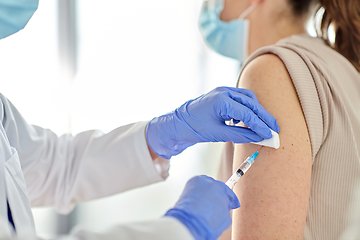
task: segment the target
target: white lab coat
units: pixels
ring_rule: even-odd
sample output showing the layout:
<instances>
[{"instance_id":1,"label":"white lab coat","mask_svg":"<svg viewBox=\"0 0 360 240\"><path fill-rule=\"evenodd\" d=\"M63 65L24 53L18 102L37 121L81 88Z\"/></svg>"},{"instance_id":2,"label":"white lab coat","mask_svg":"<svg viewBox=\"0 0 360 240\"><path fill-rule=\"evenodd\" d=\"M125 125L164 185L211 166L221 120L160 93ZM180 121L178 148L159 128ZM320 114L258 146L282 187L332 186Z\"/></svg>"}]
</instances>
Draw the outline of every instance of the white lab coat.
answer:
<instances>
[{"instance_id":1,"label":"white lab coat","mask_svg":"<svg viewBox=\"0 0 360 240\"><path fill-rule=\"evenodd\" d=\"M148 151L144 134L146 122L135 123L116 129L109 133L105 134L98 130L87 131L74 136L67 134L59 137L49 130L28 124L13 105L6 98L0 94L0 166L0 239L37 239L35 231L31 207L40 206L54 206L59 213L68 213L76 203L110 195L163 180L155 166ZM124 239L146 239L150 240L171 239L187 240L193 238L187 228L174 218L166 217L152 221L115 226L105 232L97 233L84 229L75 229L70 236L65 236L59 239L89 240ZM8 221L7 212L7 200L9 203L16 229L16 234Z\"/></svg>"}]
</instances>

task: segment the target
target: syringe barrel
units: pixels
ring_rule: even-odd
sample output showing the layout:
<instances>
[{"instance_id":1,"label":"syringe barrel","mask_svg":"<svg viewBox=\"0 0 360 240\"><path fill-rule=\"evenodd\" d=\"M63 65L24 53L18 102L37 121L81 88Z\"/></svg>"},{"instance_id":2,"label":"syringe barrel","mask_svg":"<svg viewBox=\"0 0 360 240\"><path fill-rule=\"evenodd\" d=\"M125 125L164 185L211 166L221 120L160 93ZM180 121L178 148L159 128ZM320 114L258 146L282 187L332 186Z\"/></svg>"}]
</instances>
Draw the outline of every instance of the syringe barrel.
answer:
<instances>
[{"instance_id":1,"label":"syringe barrel","mask_svg":"<svg viewBox=\"0 0 360 240\"><path fill-rule=\"evenodd\" d=\"M225 184L231 189L233 189L234 186L238 181L241 177L242 175L236 171L227 181Z\"/></svg>"},{"instance_id":2,"label":"syringe barrel","mask_svg":"<svg viewBox=\"0 0 360 240\"><path fill-rule=\"evenodd\" d=\"M251 166L252 165L248 160L248 159L242 163L239 168L240 169L241 169L244 174L246 173Z\"/></svg>"},{"instance_id":3,"label":"syringe barrel","mask_svg":"<svg viewBox=\"0 0 360 240\"><path fill-rule=\"evenodd\" d=\"M239 180L248 170L251 166L258 153L257 151L256 153L246 159L235 172L228 180L225 184L230 188L232 189L234 186Z\"/></svg>"}]
</instances>

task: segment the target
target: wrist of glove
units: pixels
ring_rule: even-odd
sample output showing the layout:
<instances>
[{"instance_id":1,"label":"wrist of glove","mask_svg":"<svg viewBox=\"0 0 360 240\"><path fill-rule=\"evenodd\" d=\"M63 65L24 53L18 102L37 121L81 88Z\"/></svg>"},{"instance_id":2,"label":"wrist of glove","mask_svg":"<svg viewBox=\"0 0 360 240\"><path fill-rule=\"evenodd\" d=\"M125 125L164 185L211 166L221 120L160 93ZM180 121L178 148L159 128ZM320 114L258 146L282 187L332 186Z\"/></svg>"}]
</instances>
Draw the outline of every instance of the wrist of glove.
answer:
<instances>
[{"instance_id":1,"label":"wrist of glove","mask_svg":"<svg viewBox=\"0 0 360 240\"><path fill-rule=\"evenodd\" d=\"M197 240L209 240L216 239L221 235L223 231L229 228L231 224L230 210L240 207L238 199L232 190L226 186L223 182L218 181L206 176L200 176L192 178L187 184L179 200L176 204L174 208L171 209L164 215L176 218L185 225L195 238Z\"/></svg>"},{"instance_id":2,"label":"wrist of glove","mask_svg":"<svg viewBox=\"0 0 360 240\"><path fill-rule=\"evenodd\" d=\"M194 100L190 100L174 111L170 113L153 119L148 123L146 131L146 135L148 143L151 149L158 155L166 159L170 159L171 157L180 153L188 147L193 145L199 142L204 142L208 141L195 131L187 122L184 118L185 117L189 119L191 116L186 109L189 103L190 103Z\"/></svg>"},{"instance_id":3,"label":"wrist of glove","mask_svg":"<svg viewBox=\"0 0 360 240\"><path fill-rule=\"evenodd\" d=\"M184 211L174 208L175 209L170 209L166 214L165 216L170 216L177 219L178 220L187 228L196 240L200 240L217 239L216 234L212 232L214 231L209 230L209 227L208 227L191 214L190 214L185 211ZM227 226L223 227L226 230L228 227ZM232 222L230 222L229 227L231 223Z\"/></svg>"}]
</instances>

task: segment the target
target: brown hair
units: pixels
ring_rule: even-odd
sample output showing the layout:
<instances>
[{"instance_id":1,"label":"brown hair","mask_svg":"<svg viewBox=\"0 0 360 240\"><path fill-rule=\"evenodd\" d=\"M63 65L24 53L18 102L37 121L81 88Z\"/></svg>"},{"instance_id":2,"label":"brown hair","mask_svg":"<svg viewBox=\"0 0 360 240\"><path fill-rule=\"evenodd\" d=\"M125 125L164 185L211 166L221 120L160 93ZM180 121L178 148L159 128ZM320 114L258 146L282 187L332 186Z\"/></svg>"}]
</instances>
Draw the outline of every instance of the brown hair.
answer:
<instances>
[{"instance_id":1,"label":"brown hair","mask_svg":"<svg viewBox=\"0 0 360 240\"><path fill-rule=\"evenodd\" d=\"M320 2L319 10L323 6L324 11L320 25L317 29L317 34L323 38L328 45L332 47L338 52L348 59L360 73L360 0L288 0L295 15L299 16L307 13L311 5L315 3ZM328 32L330 25L334 26L335 34L335 42L331 43L329 39Z\"/></svg>"}]
</instances>

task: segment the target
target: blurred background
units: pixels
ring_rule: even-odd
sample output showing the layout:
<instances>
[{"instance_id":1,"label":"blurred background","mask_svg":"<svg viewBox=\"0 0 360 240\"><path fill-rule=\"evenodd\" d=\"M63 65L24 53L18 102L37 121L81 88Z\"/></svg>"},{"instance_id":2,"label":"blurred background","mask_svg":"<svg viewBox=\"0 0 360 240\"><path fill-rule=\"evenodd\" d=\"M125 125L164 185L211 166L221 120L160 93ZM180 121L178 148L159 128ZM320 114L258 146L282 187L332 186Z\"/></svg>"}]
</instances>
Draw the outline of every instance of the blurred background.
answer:
<instances>
[{"instance_id":1,"label":"blurred background","mask_svg":"<svg viewBox=\"0 0 360 240\"><path fill-rule=\"evenodd\" d=\"M154 117L171 111L186 101L209 91L218 86L235 86L239 69L237 61L219 56L206 48L198 31L198 21L202 0L185 0L181 1L161 0L154 2L146 0L130 1L96 0L40 0L39 8L23 31L0 41L0 74L1 92L13 102L29 123L52 129L59 135L68 132L76 133L95 128L107 132L119 126L138 121L147 121ZM182 154L171 159L170 177L164 182L94 201L80 204L68 215L59 215L51 208L33 208L38 235L47 238L68 233L74 225L82 225L95 230L104 229L114 224L158 218L174 205L188 179L195 175L204 174L215 176L219 161L221 144L199 144L186 150Z\"/></svg>"}]
</instances>

